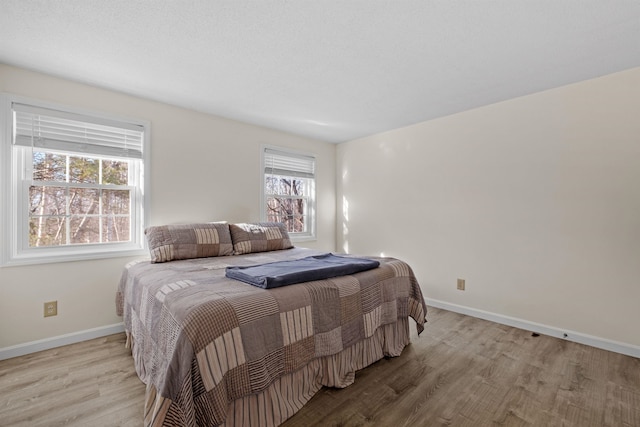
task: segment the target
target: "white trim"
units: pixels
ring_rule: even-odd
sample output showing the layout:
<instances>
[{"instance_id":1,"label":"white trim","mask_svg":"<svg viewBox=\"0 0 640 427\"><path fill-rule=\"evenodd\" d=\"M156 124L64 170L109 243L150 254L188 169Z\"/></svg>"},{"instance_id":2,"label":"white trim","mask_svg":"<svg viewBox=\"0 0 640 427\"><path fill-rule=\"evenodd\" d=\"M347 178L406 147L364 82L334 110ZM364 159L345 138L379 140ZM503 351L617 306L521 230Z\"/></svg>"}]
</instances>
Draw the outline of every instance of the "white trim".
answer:
<instances>
[{"instance_id":1,"label":"white trim","mask_svg":"<svg viewBox=\"0 0 640 427\"><path fill-rule=\"evenodd\" d=\"M514 327L582 344L630 356L640 358L640 346L624 343L603 338L542 324L486 311L433 299L425 299L428 306L442 309Z\"/></svg>"},{"instance_id":2,"label":"white trim","mask_svg":"<svg viewBox=\"0 0 640 427\"><path fill-rule=\"evenodd\" d=\"M119 323L100 327L39 340L25 343L3 348L0 348L0 360L3 360L28 354L72 344L119 333L124 332L124 327L123 323Z\"/></svg>"},{"instance_id":3,"label":"white trim","mask_svg":"<svg viewBox=\"0 0 640 427\"><path fill-rule=\"evenodd\" d=\"M9 114L11 103L9 98L4 94L0 92L0 196L0 200L3 207L0 211L0 215L4 215L0 225L0 266L5 265L10 258L12 247L7 242L12 241L14 230L11 229L14 222L15 209L7 209L6 207L12 206L16 203L13 199L12 184L12 175L5 172L13 169L11 140L12 136L12 128Z\"/></svg>"}]
</instances>

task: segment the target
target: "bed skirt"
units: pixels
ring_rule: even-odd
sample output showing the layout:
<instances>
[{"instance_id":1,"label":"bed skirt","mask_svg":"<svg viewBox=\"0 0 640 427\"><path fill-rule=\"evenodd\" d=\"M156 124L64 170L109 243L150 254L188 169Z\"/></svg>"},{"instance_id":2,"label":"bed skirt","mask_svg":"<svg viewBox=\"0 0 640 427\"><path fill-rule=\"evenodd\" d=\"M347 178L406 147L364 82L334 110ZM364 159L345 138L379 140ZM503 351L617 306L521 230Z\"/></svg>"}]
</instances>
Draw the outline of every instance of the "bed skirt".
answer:
<instances>
[{"instance_id":1,"label":"bed skirt","mask_svg":"<svg viewBox=\"0 0 640 427\"><path fill-rule=\"evenodd\" d=\"M262 427L277 427L303 407L323 386L341 388L351 385L355 379L355 372L368 366L385 357L399 356L404 348L409 342L409 318L402 318L396 323L381 326L372 336L334 355L315 359L309 364L297 371L279 378L263 392L235 400L229 404L225 427L255 426Z\"/></svg>"},{"instance_id":2,"label":"bed skirt","mask_svg":"<svg viewBox=\"0 0 640 427\"><path fill-rule=\"evenodd\" d=\"M347 387L354 382L356 371L364 368L385 357L399 356L404 348L410 341L409 318L400 318L397 322L380 326L373 335L334 355L317 358L299 370L278 378L263 391L229 402L226 421L220 426L229 427L252 426L250 427L275 427L281 424L302 408L323 386L341 388ZM154 406L163 401L157 399L156 392L152 385L147 385L145 404L145 427L173 426L172 420L156 416L165 411ZM208 412L199 410L199 406L208 407L208 402L195 399L195 417L198 426L212 426L211 420L201 419L200 414ZM134 344L132 338L127 334L127 346Z\"/></svg>"}]
</instances>

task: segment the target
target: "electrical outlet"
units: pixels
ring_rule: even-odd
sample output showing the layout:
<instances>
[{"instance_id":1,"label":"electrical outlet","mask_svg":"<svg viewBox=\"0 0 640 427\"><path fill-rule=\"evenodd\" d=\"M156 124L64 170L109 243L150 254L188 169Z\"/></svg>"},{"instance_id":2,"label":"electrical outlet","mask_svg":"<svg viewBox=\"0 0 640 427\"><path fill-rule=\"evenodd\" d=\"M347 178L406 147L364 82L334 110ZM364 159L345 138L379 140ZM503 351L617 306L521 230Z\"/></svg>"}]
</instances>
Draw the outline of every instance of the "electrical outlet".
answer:
<instances>
[{"instance_id":1,"label":"electrical outlet","mask_svg":"<svg viewBox=\"0 0 640 427\"><path fill-rule=\"evenodd\" d=\"M464 291L465 289L465 280L463 279L457 279L457 289L460 290Z\"/></svg>"},{"instance_id":2,"label":"electrical outlet","mask_svg":"<svg viewBox=\"0 0 640 427\"><path fill-rule=\"evenodd\" d=\"M50 302L45 302L44 305L44 317L56 316L57 314L57 301L52 301Z\"/></svg>"}]
</instances>

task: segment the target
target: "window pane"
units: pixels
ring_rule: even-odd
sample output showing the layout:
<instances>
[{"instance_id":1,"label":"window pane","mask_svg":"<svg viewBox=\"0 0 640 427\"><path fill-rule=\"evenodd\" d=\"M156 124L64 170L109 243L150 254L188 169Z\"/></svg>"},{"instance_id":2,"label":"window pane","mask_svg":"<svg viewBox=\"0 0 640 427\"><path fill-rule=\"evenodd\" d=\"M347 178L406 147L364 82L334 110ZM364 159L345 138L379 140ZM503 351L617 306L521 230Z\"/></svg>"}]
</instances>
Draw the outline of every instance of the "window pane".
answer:
<instances>
[{"instance_id":1,"label":"window pane","mask_svg":"<svg viewBox=\"0 0 640 427\"><path fill-rule=\"evenodd\" d=\"M90 158L83 157L69 156L69 182L76 183L99 183L99 160Z\"/></svg>"},{"instance_id":2,"label":"window pane","mask_svg":"<svg viewBox=\"0 0 640 427\"><path fill-rule=\"evenodd\" d=\"M267 194L282 195L288 195L290 194L289 190L289 186L286 185L286 181L282 177L276 176L267 176Z\"/></svg>"},{"instance_id":3,"label":"window pane","mask_svg":"<svg viewBox=\"0 0 640 427\"><path fill-rule=\"evenodd\" d=\"M130 240L130 218L127 216L121 216L109 215L102 218L103 228L103 242L121 242Z\"/></svg>"},{"instance_id":4,"label":"window pane","mask_svg":"<svg viewBox=\"0 0 640 427\"><path fill-rule=\"evenodd\" d=\"M59 216L57 217L31 217L29 223L29 246L33 247L58 246L66 243L66 224L65 217Z\"/></svg>"},{"instance_id":5,"label":"window pane","mask_svg":"<svg viewBox=\"0 0 640 427\"><path fill-rule=\"evenodd\" d=\"M274 183L274 177L270 176L265 176L265 187L264 185L265 194L269 195L270 194L274 194L273 181Z\"/></svg>"},{"instance_id":6,"label":"window pane","mask_svg":"<svg viewBox=\"0 0 640 427\"><path fill-rule=\"evenodd\" d=\"M62 187L34 186L30 186L29 191L29 195L30 215L66 215L66 189Z\"/></svg>"},{"instance_id":7,"label":"window pane","mask_svg":"<svg viewBox=\"0 0 640 427\"><path fill-rule=\"evenodd\" d=\"M103 183L106 184L123 185L127 185L128 183L129 164L127 161L103 160L102 164L103 166Z\"/></svg>"},{"instance_id":8,"label":"window pane","mask_svg":"<svg viewBox=\"0 0 640 427\"><path fill-rule=\"evenodd\" d=\"M99 196L100 192L98 189L84 188L69 188L69 195L70 200L69 207L69 211L71 215L99 214Z\"/></svg>"},{"instance_id":9,"label":"window pane","mask_svg":"<svg viewBox=\"0 0 640 427\"><path fill-rule=\"evenodd\" d=\"M120 215L124 214L128 215L130 212L130 190L103 190L102 194L103 214L107 215L111 214Z\"/></svg>"},{"instance_id":10,"label":"window pane","mask_svg":"<svg viewBox=\"0 0 640 427\"><path fill-rule=\"evenodd\" d=\"M305 219L307 215L307 203L305 199L299 198L287 198L269 197L267 200L267 221L282 222L286 225L288 232L306 232Z\"/></svg>"},{"instance_id":11,"label":"window pane","mask_svg":"<svg viewBox=\"0 0 640 427\"><path fill-rule=\"evenodd\" d=\"M307 179L301 178L286 177L273 175L267 175L265 178L265 190L266 194L281 195L285 195L304 196L308 192L307 187L308 189Z\"/></svg>"},{"instance_id":12,"label":"window pane","mask_svg":"<svg viewBox=\"0 0 640 427\"><path fill-rule=\"evenodd\" d=\"M303 179L295 179L293 181L292 188L292 192L294 195L305 196L307 192L306 187L307 180Z\"/></svg>"},{"instance_id":13,"label":"window pane","mask_svg":"<svg viewBox=\"0 0 640 427\"><path fill-rule=\"evenodd\" d=\"M100 221L99 217L91 217L85 215L81 216L71 216L70 221L70 244L95 243L100 243L100 235L99 231Z\"/></svg>"},{"instance_id":14,"label":"window pane","mask_svg":"<svg viewBox=\"0 0 640 427\"><path fill-rule=\"evenodd\" d=\"M33 180L38 181L53 181L66 182L66 156L57 154L34 151L33 154Z\"/></svg>"},{"instance_id":15,"label":"window pane","mask_svg":"<svg viewBox=\"0 0 640 427\"><path fill-rule=\"evenodd\" d=\"M283 221L286 227L289 232L305 232L305 226L304 221L302 217L295 217L291 218L287 218Z\"/></svg>"}]
</instances>

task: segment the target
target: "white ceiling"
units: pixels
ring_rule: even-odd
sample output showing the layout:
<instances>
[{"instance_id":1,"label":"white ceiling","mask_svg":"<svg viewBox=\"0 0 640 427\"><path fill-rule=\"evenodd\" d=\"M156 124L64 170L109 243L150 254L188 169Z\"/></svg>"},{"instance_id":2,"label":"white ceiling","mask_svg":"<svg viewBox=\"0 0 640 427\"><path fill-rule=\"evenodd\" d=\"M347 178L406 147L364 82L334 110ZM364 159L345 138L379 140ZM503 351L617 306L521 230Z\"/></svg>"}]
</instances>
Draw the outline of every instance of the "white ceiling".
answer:
<instances>
[{"instance_id":1,"label":"white ceiling","mask_svg":"<svg viewBox=\"0 0 640 427\"><path fill-rule=\"evenodd\" d=\"M5 63L155 100L328 141L341 142L586 79L640 66L640 0L297 0L231 1L203 0L0 0L0 62Z\"/></svg>"}]
</instances>

